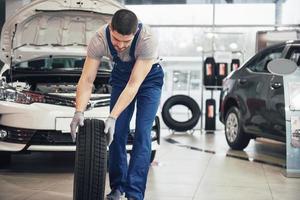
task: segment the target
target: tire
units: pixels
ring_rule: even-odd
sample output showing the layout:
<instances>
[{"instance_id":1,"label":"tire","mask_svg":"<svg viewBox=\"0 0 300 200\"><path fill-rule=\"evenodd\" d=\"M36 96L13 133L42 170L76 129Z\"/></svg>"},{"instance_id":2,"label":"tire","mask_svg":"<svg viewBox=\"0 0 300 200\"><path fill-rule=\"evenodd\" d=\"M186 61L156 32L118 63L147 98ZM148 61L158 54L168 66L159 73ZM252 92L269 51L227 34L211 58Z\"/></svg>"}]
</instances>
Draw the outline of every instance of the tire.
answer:
<instances>
[{"instance_id":1,"label":"tire","mask_svg":"<svg viewBox=\"0 0 300 200\"><path fill-rule=\"evenodd\" d=\"M100 120L94 119L86 119L84 122L84 126L79 128L79 132L77 136L76 149L75 167L74 176L74 186L73 190L74 200L104 200L105 184L107 168L107 140L106 135L104 132L104 122Z\"/></svg>"},{"instance_id":2,"label":"tire","mask_svg":"<svg viewBox=\"0 0 300 200\"><path fill-rule=\"evenodd\" d=\"M152 150L151 154L150 163L150 164L154 161L156 153L156 150Z\"/></svg>"},{"instance_id":3,"label":"tire","mask_svg":"<svg viewBox=\"0 0 300 200\"><path fill-rule=\"evenodd\" d=\"M160 120L158 116L156 116L155 119L155 126L151 129L156 132L157 139L157 143L160 144L160 137L161 133L160 128L161 127L160 124Z\"/></svg>"},{"instance_id":4,"label":"tire","mask_svg":"<svg viewBox=\"0 0 300 200\"><path fill-rule=\"evenodd\" d=\"M225 136L228 144L232 149L237 150L242 150L247 147L250 141L250 136L243 131L241 120L241 115L239 110L235 107L231 107L228 111L225 118Z\"/></svg>"},{"instance_id":5,"label":"tire","mask_svg":"<svg viewBox=\"0 0 300 200\"><path fill-rule=\"evenodd\" d=\"M0 168L3 167L8 166L11 162L11 152L1 151L0 152L0 159L1 157L0 162Z\"/></svg>"},{"instance_id":6,"label":"tire","mask_svg":"<svg viewBox=\"0 0 300 200\"><path fill-rule=\"evenodd\" d=\"M160 120L158 116L156 116L155 119L155 126L153 128L154 131L156 131L157 139L157 143L160 144ZM154 161L156 153L156 150L153 150L151 151L150 164Z\"/></svg>"},{"instance_id":7,"label":"tire","mask_svg":"<svg viewBox=\"0 0 300 200\"><path fill-rule=\"evenodd\" d=\"M170 97L164 104L162 110L162 117L165 124L171 129L177 131L185 131L190 130L194 128L198 122L200 117L200 109L196 101L190 97L185 95L177 95ZM187 107L192 113L192 118L186 121L182 122L174 120L169 112L171 108L176 105L183 105Z\"/></svg>"}]
</instances>

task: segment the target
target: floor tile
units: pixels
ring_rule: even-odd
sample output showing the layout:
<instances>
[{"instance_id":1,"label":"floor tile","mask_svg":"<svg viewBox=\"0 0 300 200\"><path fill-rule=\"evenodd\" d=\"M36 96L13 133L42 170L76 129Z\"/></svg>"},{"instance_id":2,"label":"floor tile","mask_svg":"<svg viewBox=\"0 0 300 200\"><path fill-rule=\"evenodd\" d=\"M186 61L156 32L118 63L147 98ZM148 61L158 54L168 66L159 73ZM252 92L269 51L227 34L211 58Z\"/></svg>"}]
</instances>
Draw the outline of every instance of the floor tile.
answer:
<instances>
[{"instance_id":1,"label":"floor tile","mask_svg":"<svg viewBox=\"0 0 300 200\"><path fill-rule=\"evenodd\" d=\"M150 167L148 178L145 200L241 200L299 200L300 178L288 178L283 175L284 168L280 167L285 165L285 145L274 141L259 139L250 142L249 146L243 151L234 151L229 148L224 137L224 132L216 130L215 134L207 134L195 130L194 134L188 133L171 133L167 130L162 130L162 138L160 147L157 151L156 156ZM0 169L0 200L71 200L73 193L74 153L54 152L56 153L35 153L27 155L13 155L13 162L8 168ZM110 192L108 176L107 173L105 194Z\"/></svg>"},{"instance_id":2,"label":"floor tile","mask_svg":"<svg viewBox=\"0 0 300 200\"><path fill-rule=\"evenodd\" d=\"M197 192L194 198L192 199L197 200L204 200L202 199L209 200L272 200L271 192L270 191L265 189L266 188L256 188L258 187L253 188L246 185L242 187L232 186L202 186Z\"/></svg>"}]
</instances>

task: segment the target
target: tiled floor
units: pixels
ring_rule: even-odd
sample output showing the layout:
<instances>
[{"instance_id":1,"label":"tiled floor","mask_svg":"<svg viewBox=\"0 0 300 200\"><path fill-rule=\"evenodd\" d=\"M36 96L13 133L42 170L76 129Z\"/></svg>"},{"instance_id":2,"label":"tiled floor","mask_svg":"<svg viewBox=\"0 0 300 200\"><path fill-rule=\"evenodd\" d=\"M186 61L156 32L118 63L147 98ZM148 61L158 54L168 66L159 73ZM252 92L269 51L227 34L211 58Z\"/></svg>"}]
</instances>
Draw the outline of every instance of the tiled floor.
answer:
<instances>
[{"instance_id":1,"label":"tiled floor","mask_svg":"<svg viewBox=\"0 0 300 200\"><path fill-rule=\"evenodd\" d=\"M285 145L277 142L265 140L252 141L245 151L233 151L228 148L222 131L218 131L213 134L205 134L196 131L193 135L186 133L178 133L172 134L166 130L162 130L162 143L155 160L150 169L145 200L241 200L300 200L300 179L294 178L286 178L283 174L285 162ZM70 153L36 153L29 155L14 155L12 164L8 168L0 170L0 200L72 200L74 154ZM107 179L107 192L109 191Z\"/></svg>"}]
</instances>

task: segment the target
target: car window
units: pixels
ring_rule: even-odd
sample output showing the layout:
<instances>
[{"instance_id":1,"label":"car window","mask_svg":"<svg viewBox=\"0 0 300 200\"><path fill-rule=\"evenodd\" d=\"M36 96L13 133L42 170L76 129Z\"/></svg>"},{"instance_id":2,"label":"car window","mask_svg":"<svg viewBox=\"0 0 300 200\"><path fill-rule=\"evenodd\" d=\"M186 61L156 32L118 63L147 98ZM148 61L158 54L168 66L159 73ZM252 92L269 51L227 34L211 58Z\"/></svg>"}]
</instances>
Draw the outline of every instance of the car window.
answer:
<instances>
[{"instance_id":1,"label":"car window","mask_svg":"<svg viewBox=\"0 0 300 200\"><path fill-rule=\"evenodd\" d=\"M298 67L300 67L300 46L298 47L292 47L289 51L287 55L287 58L293 61L297 64Z\"/></svg>"},{"instance_id":2,"label":"car window","mask_svg":"<svg viewBox=\"0 0 300 200\"><path fill-rule=\"evenodd\" d=\"M267 67L266 67L269 62L274 59L282 57L282 51L284 50L284 46L279 47L274 49L271 49L258 55L252 62L247 65L247 66L251 71L258 72L268 72Z\"/></svg>"}]
</instances>

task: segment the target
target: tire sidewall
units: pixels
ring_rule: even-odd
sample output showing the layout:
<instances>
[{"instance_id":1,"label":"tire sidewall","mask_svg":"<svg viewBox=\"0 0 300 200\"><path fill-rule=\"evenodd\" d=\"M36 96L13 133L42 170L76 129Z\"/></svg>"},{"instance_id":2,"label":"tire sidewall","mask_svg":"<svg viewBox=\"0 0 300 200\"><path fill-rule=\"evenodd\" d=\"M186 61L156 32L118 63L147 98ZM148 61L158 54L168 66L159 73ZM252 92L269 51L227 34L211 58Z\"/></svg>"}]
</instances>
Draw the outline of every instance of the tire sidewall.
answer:
<instances>
[{"instance_id":1,"label":"tire sidewall","mask_svg":"<svg viewBox=\"0 0 300 200\"><path fill-rule=\"evenodd\" d=\"M188 96L184 95L175 95L167 99L167 100L164 104L162 110L162 117L165 124L171 129L172 129L176 131L185 131L190 130L195 127L199 120L200 116L200 110L199 106L195 100ZM188 108L192 113L192 118L188 119L188 120L183 122L173 119L171 115L170 110L174 105L182 105Z\"/></svg>"}]
</instances>

